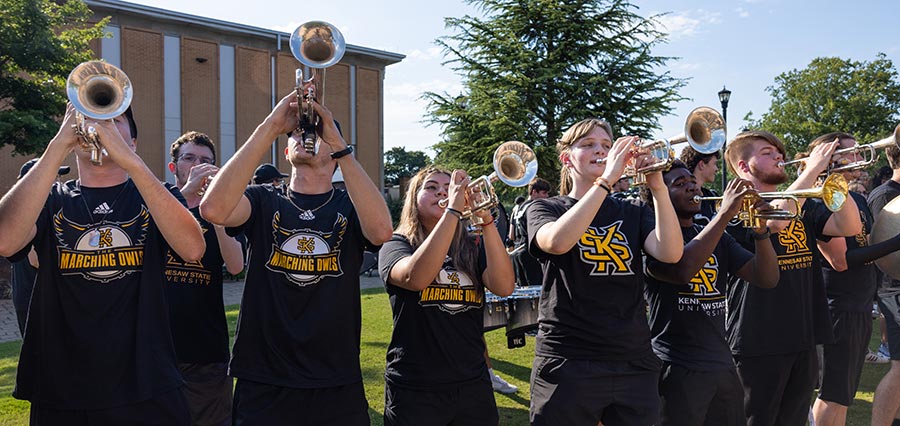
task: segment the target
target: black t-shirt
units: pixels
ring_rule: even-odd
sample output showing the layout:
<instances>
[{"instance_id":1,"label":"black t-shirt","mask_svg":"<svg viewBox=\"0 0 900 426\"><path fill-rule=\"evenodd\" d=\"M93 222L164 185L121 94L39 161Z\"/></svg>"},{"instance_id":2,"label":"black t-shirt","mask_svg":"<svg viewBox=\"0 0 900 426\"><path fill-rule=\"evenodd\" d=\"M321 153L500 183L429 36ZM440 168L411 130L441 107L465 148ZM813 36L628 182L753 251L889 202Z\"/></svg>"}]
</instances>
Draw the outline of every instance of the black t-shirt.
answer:
<instances>
[{"instance_id":1,"label":"black t-shirt","mask_svg":"<svg viewBox=\"0 0 900 426\"><path fill-rule=\"evenodd\" d=\"M803 205L801 220L792 220L784 230L771 236L780 269L780 280L775 288L768 289L756 287L736 276L729 276L728 295L728 314L726 318L727 335L733 354L740 356L759 356L792 353L810 349L817 343L825 343L831 340L831 327L820 264L821 255L816 245L816 237L821 234L831 213L823 204L815 199L808 199ZM751 230L739 225L731 225L727 231L748 251L755 252L755 243L750 234Z\"/></svg>"},{"instance_id":2,"label":"black t-shirt","mask_svg":"<svg viewBox=\"0 0 900 426\"><path fill-rule=\"evenodd\" d=\"M407 290L387 283L390 271L397 262L412 255L415 250L404 236L395 234L390 242L385 243L379 253L379 269L390 299L393 315L393 332L387 355L385 378L389 383L408 388L432 391L444 390L478 380L485 374L487 366L484 358L483 327L483 312L484 288L479 277L471 277L453 267L453 261L448 255L436 279L426 288L419 292ZM485 268L484 262L479 262L477 273L481 274Z\"/></svg>"},{"instance_id":3,"label":"black t-shirt","mask_svg":"<svg viewBox=\"0 0 900 426\"><path fill-rule=\"evenodd\" d=\"M717 201L713 200L702 200L700 206L700 212L696 213L694 217L694 223L704 226L708 224L715 215L717 211L716 209ZM701 187L702 197L717 197L718 195L716 192L705 187Z\"/></svg>"},{"instance_id":4,"label":"black t-shirt","mask_svg":"<svg viewBox=\"0 0 900 426\"><path fill-rule=\"evenodd\" d=\"M900 183L893 180L889 180L872 190L868 197L867 202L870 212L876 221L879 214L884 207L895 198L900 195ZM884 294L893 294L900 293L900 280L895 280L880 271L882 270L876 268L877 282L879 286L878 292Z\"/></svg>"},{"instance_id":5,"label":"black t-shirt","mask_svg":"<svg viewBox=\"0 0 900 426\"><path fill-rule=\"evenodd\" d=\"M539 330L536 342L536 355L574 359L615 360L637 360L652 354L644 296L642 244L655 227L653 211L649 207L636 205L610 197L605 199L598 212L575 246L567 253L554 255L543 252L537 245L535 236L543 225L556 220L579 201L565 195L535 201L527 211L529 251L545 264L539 313Z\"/></svg>"},{"instance_id":6,"label":"black t-shirt","mask_svg":"<svg viewBox=\"0 0 900 426\"><path fill-rule=\"evenodd\" d=\"M823 258L821 263L829 307L835 311L866 313L871 312L873 299L875 295L877 284L874 264L870 263L841 272L835 271L827 260ZM861 194L851 191L849 194L858 207L863 228L863 232L853 237L844 237L848 251L867 246L867 237L870 233L874 220L864 198Z\"/></svg>"},{"instance_id":7,"label":"black t-shirt","mask_svg":"<svg viewBox=\"0 0 900 426\"><path fill-rule=\"evenodd\" d=\"M240 227L227 229L229 235L246 234L249 248L249 263L230 369L232 376L278 386L309 389L339 386L360 382L362 378L359 361L361 314L359 272L364 250L374 248L363 236L357 213L346 191L336 189L330 202L331 192L315 195L302 195L294 192L290 195L300 209L316 209L312 220L301 219L298 209L283 194L266 185L251 185L244 192L253 209L247 221Z\"/></svg>"},{"instance_id":8,"label":"black t-shirt","mask_svg":"<svg viewBox=\"0 0 900 426\"><path fill-rule=\"evenodd\" d=\"M170 250L167 256L166 273L166 296L168 301L172 333L179 363L212 363L225 362L229 360L228 331L223 298L223 260L214 226L199 216L199 207L190 209L200 224L206 244L206 252L198 262L184 262L177 254Z\"/></svg>"},{"instance_id":9,"label":"black t-shirt","mask_svg":"<svg viewBox=\"0 0 900 426\"><path fill-rule=\"evenodd\" d=\"M28 319L28 328L20 355L14 396L49 408L90 410L121 406L149 399L182 384L171 336L163 286L165 257L168 247L134 183L129 180L124 184L106 188L88 188L72 184L55 183L36 223L37 232L33 242L40 264ZM30 243L17 256L26 256L30 247Z\"/></svg>"},{"instance_id":10,"label":"black t-shirt","mask_svg":"<svg viewBox=\"0 0 900 426\"><path fill-rule=\"evenodd\" d=\"M663 360L693 370L700 371L734 369L734 361L725 335L726 291L727 275L733 275L753 257L752 253L744 249L729 234L724 234L707 261L687 284L674 284L657 280L652 275L653 265L660 262L647 256L647 296L650 306L650 327L654 352ZM682 229L684 242L689 243L704 227L696 225Z\"/></svg>"}]
</instances>

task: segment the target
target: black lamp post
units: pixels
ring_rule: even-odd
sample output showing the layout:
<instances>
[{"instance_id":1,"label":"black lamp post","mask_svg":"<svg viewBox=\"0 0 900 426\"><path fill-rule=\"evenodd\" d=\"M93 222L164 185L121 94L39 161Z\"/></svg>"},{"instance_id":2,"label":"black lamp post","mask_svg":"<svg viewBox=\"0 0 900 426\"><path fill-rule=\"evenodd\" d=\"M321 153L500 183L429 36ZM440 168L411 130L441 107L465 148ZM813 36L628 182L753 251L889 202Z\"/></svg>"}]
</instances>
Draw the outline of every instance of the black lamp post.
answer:
<instances>
[{"instance_id":1,"label":"black lamp post","mask_svg":"<svg viewBox=\"0 0 900 426\"><path fill-rule=\"evenodd\" d=\"M723 118L727 125L727 108L731 95L731 91L729 90L723 85L723 89L718 92L718 96L721 103ZM725 157L725 146L723 145L720 155L721 157L721 172L722 180L721 193L724 194L724 190L727 184L726 179L727 174L726 170Z\"/></svg>"}]
</instances>

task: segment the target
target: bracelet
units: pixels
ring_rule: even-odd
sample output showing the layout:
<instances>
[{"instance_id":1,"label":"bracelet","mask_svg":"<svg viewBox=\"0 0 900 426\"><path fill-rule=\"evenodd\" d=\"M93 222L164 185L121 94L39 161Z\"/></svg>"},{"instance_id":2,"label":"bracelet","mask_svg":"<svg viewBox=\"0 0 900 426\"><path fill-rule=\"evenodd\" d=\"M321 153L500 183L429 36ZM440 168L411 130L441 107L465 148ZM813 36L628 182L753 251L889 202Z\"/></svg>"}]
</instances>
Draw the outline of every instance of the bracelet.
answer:
<instances>
[{"instance_id":1,"label":"bracelet","mask_svg":"<svg viewBox=\"0 0 900 426\"><path fill-rule=\"evenodd\" d=\"M756 233L755 231L751 231L752 237L754 240L758 241L762 241L768 239L771 235L770 229L766 226L765 232L761 234Z\"/></svg>"},{"instance_id":2,"label":"bracelet","mask_svg":"<svg viewBox=\"0 0 900 426\"><path fill-rule=\"evenodd\" d=\"M606 194L611 194L611 190L609 184L609 183L606 179L601 176L601 177L596 178L593 184L603 189L608 193Z\"/></svg>"},{"instance_id":3,"label":"bracelet","mask_svg":"<svg viewBox=\"0 0 900 426\"><path fill-rule=\"evenodd\" d=\"M478 224L479 227L483 228L487 226L495 223L495 221L492 217L490 222L487 222Z\"/></svg>"},{"instance_id":4,"label":"bracelet","mask_svg":"<svg viewBox=\"0 0 900 426\"><path fill-rule=\"evenodd\" d=\"M445 210L445 212L449 213L456 217L459 221L462 217L462 213L460 211L453 208L447 207Z\"/></svg>"}]
</instances>

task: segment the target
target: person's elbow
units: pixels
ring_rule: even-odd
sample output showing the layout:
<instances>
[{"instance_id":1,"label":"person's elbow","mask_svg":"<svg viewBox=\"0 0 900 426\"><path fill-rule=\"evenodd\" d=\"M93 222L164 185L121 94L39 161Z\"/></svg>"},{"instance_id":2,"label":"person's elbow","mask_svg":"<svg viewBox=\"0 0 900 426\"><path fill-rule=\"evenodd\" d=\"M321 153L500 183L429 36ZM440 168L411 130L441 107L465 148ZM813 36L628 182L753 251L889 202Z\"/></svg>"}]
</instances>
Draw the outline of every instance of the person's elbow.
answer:
<instances>
[{"instance_id":1,"label":"person's elbow","mask_svg":"<svg viewBox=\"0 0 900 426\"><path fill-rule=\"evenodd\" d=\"M243 271L244 267L243 263L236 264L232 263L226 263L226 270L229 274L233 275L237 275L241 273Z\"/></svg>"},{"instance_id":2,"label":"person's elbow","mask_svg":"<svg viewBox=\"0 0 900 426\"><path fill-rule=\"evenodd\" d=\"M843 272L847 271L849 267L847 263L845 258L836 258L834 259L829 259L828 262L836 272Z\"/></svg>"},{"instance_id":3,"label":"person's elbow","mask_svg":"<svg viewBox=\"0 0 900 426\"><path fill-rule=\"evenodd\" d=\"M199 227L198 225L197 233L188 238L185 238L183 243L177 248L172 247L182 259L187 262L195 262L201 260L206 250L206 244L201 232L199 231Z\"/></svg>"},{"instance_id":4,"label":"person's elbow","mask_svg":"<svg viewBox=\"0 0 900 426\"><path fill-rule=\"evenodd\" d=\"M372 229L368 232L366 232L366 236L369 241L374 245L378 246L382 245L392 239L393 234L393 230L391 222L387 220L387 222L379 224Z\"/></svg>"}]
</instances>

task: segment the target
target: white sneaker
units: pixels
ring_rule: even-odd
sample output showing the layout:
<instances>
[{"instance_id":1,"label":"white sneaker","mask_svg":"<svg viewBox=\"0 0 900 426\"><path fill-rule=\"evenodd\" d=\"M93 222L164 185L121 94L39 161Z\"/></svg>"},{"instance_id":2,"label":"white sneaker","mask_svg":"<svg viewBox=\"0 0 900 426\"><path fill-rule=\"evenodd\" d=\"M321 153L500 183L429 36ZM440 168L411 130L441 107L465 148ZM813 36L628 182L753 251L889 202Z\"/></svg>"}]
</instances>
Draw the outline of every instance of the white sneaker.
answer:
<instances>
[{"instance_id":1,"label":"white sneaker","mask_svg":"<svg viewBox=\"0 0 900 426\"><path fill-rule=\"evenodd\" d=\"M868 349L865 359L866 364L867 363L882 364L889 363L890 359L878 352L874 352Z\"/></svg>"},{"instance_id":2,"label":"white sneaker","mask_svg":"<svg viewBox=\"0 0 900 426\"><path fill-rule=\"evenodd\" d=\"M509 383L499 376L493 373L492 378L492 384L493 390L502 394L512 394L518 392L518 387Z\"/></svg>"}]
</instances>

